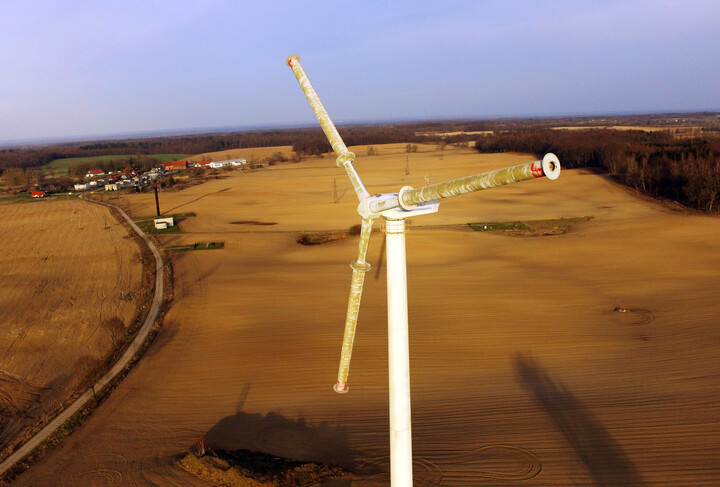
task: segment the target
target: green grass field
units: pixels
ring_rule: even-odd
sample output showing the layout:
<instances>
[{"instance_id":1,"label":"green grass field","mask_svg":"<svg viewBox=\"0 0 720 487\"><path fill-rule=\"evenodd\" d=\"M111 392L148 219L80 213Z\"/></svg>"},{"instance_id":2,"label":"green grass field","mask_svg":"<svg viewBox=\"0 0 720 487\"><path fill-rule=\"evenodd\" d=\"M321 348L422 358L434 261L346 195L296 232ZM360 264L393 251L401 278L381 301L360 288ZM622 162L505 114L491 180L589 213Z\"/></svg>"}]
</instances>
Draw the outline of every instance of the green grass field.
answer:
<instances>
[{"instance_id":1,"label":"green grass field","mask_svg":"<svg viewBox=\"0 0 720 487\"><path fill-rule=\"evenodd\" d=\"M33 198L29 192L23 192L13 195L4 195L0 196L0 204L26 203L46 201L50 201L60 199L66 200L69 199L76 199L79 195L79 193L64 193L48 194L43 198Z\"/></svg>"},{"instance_id":2,"label":"green grass field","mask_svg":"<svg viewBox=\"0 0 720 487\"><path fill-rule=\"evenodd\" d=\"M546 220L537 220L505 222L492 222L470 223L468 225L472 230L480 232L491 231L507 231L519 233L524 232L529 235L551 235L564 233L572 226L589 221L594 217L586 215L585 217L565 218Z\"/></svg>"},{"instance_id":3,"label":"green grass field","mask_svg":"<svg viewBox=\"0 0 720 487\"><path fill-rule=\"evenodd\" d=\"M168 247L168 250L179 251L209 250L218 249L224 248L224 242L197 242L193 244L174 246Z\"/></svg>"},{"instance_id":4,"label":"green grass field","mask_svg":"<svg viewBox=\"0 0 720 487\"><path fill-rule=\"evenodd\" d=\"M0 204L4 204L21 203L34 201L38 200L32 198L29 192L24 192L13 195L6 195L0 196Z\"/></svg>"},{"instance_id":5,"label":"green grass field","mask_svg":"<svg viewBox=\"0 0 720 487\"><path fill-rule=\"evenodd\" d=\"M515 222L495 222L473 223L469 223L470 228L476 231L497 231L520 230L526 230L530 228L524 223L519 221Z\"/></svg>"}]
</instances>

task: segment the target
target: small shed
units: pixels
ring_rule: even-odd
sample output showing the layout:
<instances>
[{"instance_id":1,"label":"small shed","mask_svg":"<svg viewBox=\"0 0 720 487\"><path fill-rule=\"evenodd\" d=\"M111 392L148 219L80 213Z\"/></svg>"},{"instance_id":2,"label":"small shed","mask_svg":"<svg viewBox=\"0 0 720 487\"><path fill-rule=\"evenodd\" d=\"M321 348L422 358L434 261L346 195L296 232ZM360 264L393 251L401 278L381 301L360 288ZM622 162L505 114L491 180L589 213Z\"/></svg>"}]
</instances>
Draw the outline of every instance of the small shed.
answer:
<instances>
[{"instance_id":1,"label":"small shed","mask_svg":"<svg viewBox=\"0 0 720 487\"><path fill-rule=\"evenodd\" d=\"M166 229L166 228L174 226L174 218L172 217L168 217L164 218L158 218L154 220L155 228L158 229Z\"/></svg>"}]
</instances>

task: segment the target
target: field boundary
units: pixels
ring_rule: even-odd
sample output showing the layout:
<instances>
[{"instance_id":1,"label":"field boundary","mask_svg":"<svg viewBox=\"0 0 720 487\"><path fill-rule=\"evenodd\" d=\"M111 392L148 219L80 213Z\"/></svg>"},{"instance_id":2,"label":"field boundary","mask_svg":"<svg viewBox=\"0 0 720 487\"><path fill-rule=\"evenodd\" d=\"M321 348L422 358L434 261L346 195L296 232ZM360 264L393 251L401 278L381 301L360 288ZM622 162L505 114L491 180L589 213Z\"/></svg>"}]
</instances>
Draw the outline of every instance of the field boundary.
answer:
<instances>
[{"instance_id":1,"label":"field boundary","mask_svg":"<svg viewBox=\"0 0 720 487\"><path fill-rule=\"evenodd\" d=\"M111 204L82 198L86 202L98 204L117 210L135 232L143 239L155 258L155 292L148 313L141 327L136 336L119 359L108 372L29 440L10 455L0 464L0 477L11 469L36 448L48 439L67 422L118 377L131 363L136 355L143 347L160 312L164 291L164 262L157 248L149 237L145 234L141 230L121 208Z\"/></svg>"}]
</instances>

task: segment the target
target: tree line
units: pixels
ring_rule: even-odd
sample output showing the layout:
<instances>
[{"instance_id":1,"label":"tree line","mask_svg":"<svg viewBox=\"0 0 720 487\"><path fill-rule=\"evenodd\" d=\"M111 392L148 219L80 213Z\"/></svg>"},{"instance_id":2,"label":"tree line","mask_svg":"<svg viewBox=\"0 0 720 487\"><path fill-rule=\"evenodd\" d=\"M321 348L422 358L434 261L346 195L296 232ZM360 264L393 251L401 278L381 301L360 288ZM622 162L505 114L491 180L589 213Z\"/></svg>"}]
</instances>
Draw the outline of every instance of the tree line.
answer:
<instances>
[{"instance_id":1,"label":"tree line","mask_svg":"<svg viewBox=\"0 0 720 487\"><path fill-rule=\"evenodd\" d=\"M68 166L68 176L73 177L78 177L83 176L93 169L101 169L106 173L120 171L129 166L140 172L144 172L156 167L161 166L163 163L161 159L157 157L142 155L136 155L138 156L120 157L111 160L87 162L82 162Z\"/></svg>"},{"instance_id":2,"label":"tree line","mask_svg":"<svg viewBox=\"0 0 720 487\"><path fill-rule=\"evenodd\" d=\"M155 154L195 154L241 148L291 146L296 153L302 156L322 154L331 150L326 138L319 127L271 130L158 137L139 139L100 141L89 143L68 143L51 146L41 146L0 149L0 172L10 167L19 168L39 167L56 159L121 154L135 154L137 159L144 163L142 156L151 156ZM361 145L405 142L414 143L435 143L442 137L422 134L443 131L479 130L478 126L485 128L490 126L492 122L420 122L416 123L344 126L338 129L347 145ZM470 141L471 136L454 136ZM103 167L100 163L94 167Z\"/></svg>"},{"instance_id":3,"label":"tree line","mask_svg":"<svg viewBox=\"0 0 720 487\"><path fill-rule=\"evenodd\" d=\"M420 143L435 144L441 149L447 144L464 144L474 140L476 149L481 152L521 151L541 155L548 151L556 153L565 167L601 167L619 181L658 197L669 198L705 211L718 211L720 207L720 170L717 157L720 152L719 114L702 114L615 117L611 120L590 120L577 118L511 119L468 121L436 121L342 126L337 128L347 145L376 145L388 143L406 143L410 149ZM0 168L7 183L11 180L19 185L31 184L37 180L36 168L56 159L121 154L136 154L130 157L71 166L68 170L69 177L84 175L89 169L117 170L129 165L144 171L161 163L153 154L194 154L241 148L291 146L295 154L294 161L332 151L321 129L313 127L141 138L0 149ZM595 123L614 124L660 124L670 128L674 122L687 128L690 119L677 117L694 117L694 127L702 128L688 137L677 137L666 131L651 132L636 130L621 131L598 128L578 130L553 130L549 127L567 125L584 126ZM466 132L490 132L481 136Z\"/></svg>"},{"instance_id":4,"label":"tree line","mask_svg":"<svg viewBox=\"0 0 720 487\"><path fill-rule=\"evenodd\" d=\"M697 137L679 138L665 131L616 130L602 129L577 130L525 129L498 132L482 137L476 141L475 148L482 153L515 151L533 153L539 157L548 152L556 153L564 168L595 167L604 169L616 180L656 197L671 199L693 208L705 211L720 211L720 136L709 133Z\"/></svg>"}]
</instances>

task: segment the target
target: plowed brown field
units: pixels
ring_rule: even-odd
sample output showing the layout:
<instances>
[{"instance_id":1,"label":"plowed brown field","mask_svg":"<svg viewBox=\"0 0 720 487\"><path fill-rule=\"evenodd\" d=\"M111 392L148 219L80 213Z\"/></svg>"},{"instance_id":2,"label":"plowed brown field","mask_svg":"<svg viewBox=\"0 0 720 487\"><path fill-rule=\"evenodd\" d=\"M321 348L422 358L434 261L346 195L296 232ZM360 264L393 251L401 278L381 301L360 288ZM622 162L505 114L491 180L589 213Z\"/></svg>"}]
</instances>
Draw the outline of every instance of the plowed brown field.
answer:
<instances>
[{"instance_id":1,"label":"plowed brown field","mask_svg":"<svg viewBox=\"0 0 720 487\"><path fill-rule=\"evenodd\" d=\"M556 181L532 181L442 201L439 213L413 219L407 237L415 485L711 486L720 478L720 321L720 227L718 218L677 211L634 194L586 170L569 170ZM294 458L342 464L359 474L343 485L388 485L388 446L386 311L382 233L373 234L368 259L374 266L367 276L350 374L350 394L333 393L351 271L348 263L356 257L357 237L306 248L295 243L301 231L344 230L358 222L355 199L342 171L329 158L239 173L179 192L161 192L161 209L198 214L180 223L186 234L161 237L166 245L224 240L225 249L174 254L175 298L161 332L145 357L84 425L47 458L16 479L15 485L205 486L173 463L201 437L210 447L254 450ZM356 168L372 193L433 182L532 160L528 155L488 155L448 148L443 154L426 145L416 154L404 154L403 145L377 146L380 156L358 158ZM561 236L515 237L498 232L472 232L464 223L594 216ZM137 215L153 215L154 202L150 194L133 196L124 202ZM341 200L333 205L333 179ZM408 156L411 175L404 175Z\"/></svg>"},{"instance_id":2,"label":"plowed brown field","mask_svg":"<svg viewBox=\"0 0 720 487\"><path fill-rule=\"evenodd\" d=\"M95 364L108 353L119 333L134 319L137 312L142 268L138 246L105 207L81 201L46 200L31 203L0 206L0 241L3 247L0 257L0 393L0 450L4 450L29 428L57 409Z\"/></svg>"}]
</instances>

